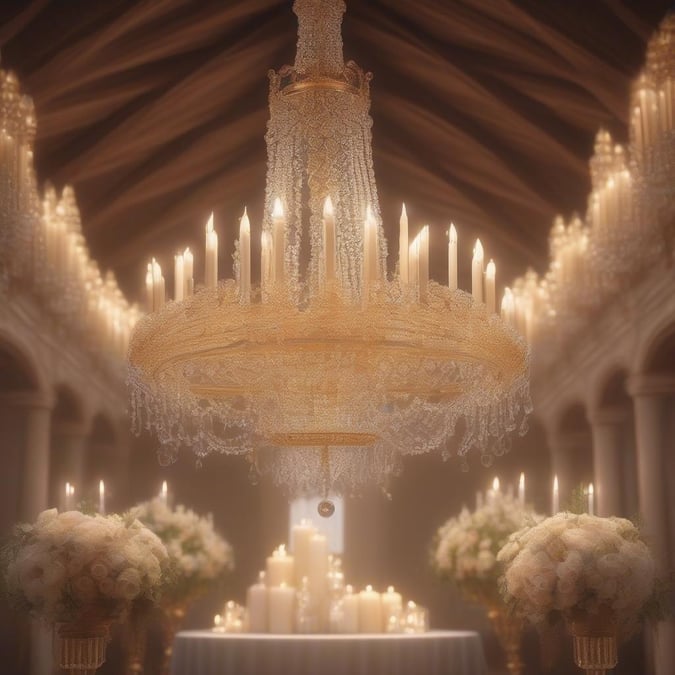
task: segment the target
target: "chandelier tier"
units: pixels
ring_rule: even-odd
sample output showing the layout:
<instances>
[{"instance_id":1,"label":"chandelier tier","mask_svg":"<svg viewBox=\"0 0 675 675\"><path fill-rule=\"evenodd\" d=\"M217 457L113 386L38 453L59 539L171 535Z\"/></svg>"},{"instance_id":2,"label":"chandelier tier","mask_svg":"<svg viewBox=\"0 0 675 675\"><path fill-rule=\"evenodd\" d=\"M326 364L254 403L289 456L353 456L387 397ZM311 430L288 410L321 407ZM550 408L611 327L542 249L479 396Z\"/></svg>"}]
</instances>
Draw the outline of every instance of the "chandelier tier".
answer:
<instances>
[{"instance_id":1,"label":"chandelier tier","mask_svg":"<svg viewBox=\"0 0 675 675\"><path fill-rule=\"evenodd\" d=\"M493 262L484 277L482 246L475 245L472 295L456 288L457 239L453 227L449 247L449 286L430 281L428 225L409 244L407 215L402 214L397 273L386 274L387 248L382 229L372 162L369 75L343 60L340 28L345 6L341 0L295 0L300 32L295 65L270 74L270 119L267 132L268 164L265 218L261 231L261 284L251 285L250 222L244 212L235 254L235 280L218 280L217 239L212 220L207 224L205 286L194 291L192 253L176 256L174 302L164 303L164 280L156 260L147 268L148 314L136 327L130 347L130 382L135 429L152 429L161 442L162 461L173 461L181 447L191 448L200 458L213 452L246 455L253 474L268 475L292 494L319 495L354 492L369 484L384 484L399 471L403 456L439 450L445 457L477 447L487 462L507 449L511 431L522 430L530 408L528 382L530 352L516 330L495 313ZM452 448L446 441L457 433L461 438Z\"/></svg>"}]
</instances>

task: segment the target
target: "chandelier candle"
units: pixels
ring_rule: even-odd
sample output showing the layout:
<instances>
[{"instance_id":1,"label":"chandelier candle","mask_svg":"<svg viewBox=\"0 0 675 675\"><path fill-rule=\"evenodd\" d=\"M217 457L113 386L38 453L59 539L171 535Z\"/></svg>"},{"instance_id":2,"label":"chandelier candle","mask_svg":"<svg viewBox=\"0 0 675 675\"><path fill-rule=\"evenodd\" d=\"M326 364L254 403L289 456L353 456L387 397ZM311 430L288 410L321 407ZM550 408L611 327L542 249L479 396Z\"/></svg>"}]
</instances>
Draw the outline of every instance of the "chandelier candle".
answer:
<instances>
[{"instance_id":1,"label":"chandelier candle","mask_svg":"<svg viewBox=\"0 0 675 675\"><path fill-rule=\"evenodd\" d=\"M418 274L419 302L426 303L428 299L429 271L429 226L425 225L416 237L418 257Z\"/></svg>"},{"instance_id":2,"label":"chandelier candle","mask_svg":"<svg viewBox=\"0 0 675 675\"><path fill-rule=\"evenodd\" d=\"M99 508L98 510L100 514L105 515L106 511L105 504L105 488L104 481L100 479L99 486Z\"/></svg>"},{"instance_id":3,"label":"chandelier candle","mask_svg":"<svg viewBox=\"0 0 675 675\"><path fill-rule=\"evenodd\" d=\"M458 286L457 251L458 243L457 230L452 222L448 234L448 286L450 290L457 290Z\"/></svg>"},{"instance_id":4,"label":"chandelier candle","mask_svg":"<svg viewBox=\"0 0 675 675\"><path fill-rule=\"evenodd\" d=\"M491 314L496 312L496 291L495 287L496 267L494 261L490 260L486 268L485 277L485 300L488 312Z\"/></svg>"},{"instance_id":5,"label":"chandelier candle","mask_svg":"<svg viewBox=\"0 0 675 675\"><path fill-rule=\"evenodd\" d=\"M335 227L335 221L333 205L329 195L324 202L323 217L323 225L324 229L323 234L324 250L325 280L328 282L334 281L336 277L336 250Z\"/></svg>"},{"instance_id":6,"label":"chandelier candle","mask_svg":"<svg viewBox=\"0 0 675 675\"><path fill-rule=\"evenodd\" d=\"M472 267L472 295L476 303L483 303L483 278L484 272L483 268L484 260L484 254L483 247L479 239L477 239L473 252Z\"/></svg>"},{"instance_id":7,"label":"chandelier candle","mask_svg":"<svg viewBox=\"0 0 675 675\"><path fill-rule=\"evenodd\" d=\"M211 213L206 226L206 239L205 262L205 285L209 288L216 288L218 281L218 236L214 229L214 214Z\"/></svg>"},{"instance_id":8,"label":"chandelier candle","mask_svg":"<svg viewBox=\"0 0 675 675\"><path fill-rule=\"evenodd\" d=\"M400 218L399 229L399 274L402 285L407 285L409 282L409 272L408 249L409 245L408 224L408 218L405 204L403 204Z\"/></svg>"},{"instance_id":9,"label":"chandelier candle","mask_svg":"<svg viewBox=\"0 0 675 675\"><path fill-rule=\"evenodd\" d=\"M250 233L250 224L246 208L240 222L239 248L240 262L240 292L241 302L245 304L250 303L251 285L251 256Z\"/></svg>"},{"instance_id":10,"label":"chandelier candle","mask_svg":"<svg viewBox=\"0 0 675 675\"><path fill-rule=\"evenodd\" d=\"M177 303L183 300L185 291L185 281L184 276L185 268L184 259L182 254L177 254L174 258L174 299Z\"/></svg>"}]
</instances>

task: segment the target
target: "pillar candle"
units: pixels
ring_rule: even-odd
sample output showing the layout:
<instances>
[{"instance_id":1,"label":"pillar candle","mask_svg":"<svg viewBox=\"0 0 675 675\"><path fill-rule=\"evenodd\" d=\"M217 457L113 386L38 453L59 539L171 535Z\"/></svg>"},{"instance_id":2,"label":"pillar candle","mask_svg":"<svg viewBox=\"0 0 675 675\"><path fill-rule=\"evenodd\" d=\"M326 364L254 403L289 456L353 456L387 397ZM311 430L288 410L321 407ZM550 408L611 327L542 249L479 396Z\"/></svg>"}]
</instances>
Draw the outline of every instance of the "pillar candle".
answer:
<instances>
[{"instance_id":1,"label":"pillar candle","mask_svg":"<svg viewBox=\"0 0 675 675\"><path fill-rule=\"evenodd\" d=\"M475 302L478 303L483 302L483 268L484 254L482 244L478 238L473 252L472 267L472 295Z\"/></svg>"},{"instance_id":2,"label":"pillar candle","mask_svg":"<svg viewBox=\"0 0 675 675\"><path fill-rule=\"evenodd\" d=\"M556 474L553 479L552 502L552 515L556 515L560 511L559 502L559 487L558 478Z\"/></svg>"},{"instance_id":3,"label":"pillar candle","mask_svg":"<svg viewBox=\"0 0 675 675\"><path fill-rule=\"evenodd\" d=\"M280 284L284 281L284 277L286 234L286 223L282 205L280 199L276 198L274 204L272 219L273 253L273 277L276 284Z\"/></svg>"},{"instance_id":4,"label":"pillar candle","mask_svg":"<svg viewBox=\"0 0 675 675\"><path fill-rule=\"evenodd\" d=\"M329 568L328 555L329 557L328 541L326 535L320 533L316 533L309 539L309 566L307 575L312 591L320 596L326 589L326 579Z\"/></svg>"},{"instance_id":5,"label":"pillar candle","mask_svg":"<svg viewBox=\"0 0 675 675\"><path fill-rule=\"evenodd\" d=\"M382 618L382 612L381 597L379 593L373 590L372 586L368 585L365 590L361 591L359 595L359 631L362 633L378 633L382 632L383 621Z\"/></svg>"},{"instance_id":6,"label":"pillar candle","mask_svg":"<svg viewBox=\"0 0 675 675\"><path fill-rule=\"evenodd\" d=\"M488 313L493 314L496 310L496 291L495 287L496 281L496 267L494 261L490 260L486 268L485 279L485 297Z\"/></svg>"},{"instance_id":7,"label":"pillar candle","mask_svg":"<svg viewBox=\"0 0 675 675\"><path fill-rule=\"evenodd\" d=\"M514 315L515 311L513 294L510 288L506 286L501 305L501 316L504 321L510 325L513 325L515 319Z\"/></svg>"},{"instance_id":8,"label":"pillar candle","mask_svg":"<svg viewBox=\"0 0 675 675\"><path fill-rule=\"evenodd\" d=\"M206 240L205 263L205 286L208 288L215 288L217 285L218 273L218 236L214 229L214 215L212 212L206 224Z\"/></svg>"},{"instance_id":9,"label":"pillar candle","mask_svg":"<svg viewBox=\"0 0 675 675\"><path fill-rule=\"evenodd\" d=\"M400 593L396 592L393 586L388 586L386 593L381 594L382 612L382 616L383 622L382 629L386 631L391 616L398 617L402 611L402 597Z\"/></svg>"},{"instance_id":10,"label":"pillar candle","mask_svg":"<svg viewBox=\"0 0 675 675\"><path fill-rule=\"evenodd\" d=\"M341 628L340 629L342 633L359 633L359 594L354 594L352 585L347 585L345 589L345 594L342 601L342 608L343 610Z\"/></svg>"},{"instance_id":11,"label":"pillar candle","mask_svg":"<svg viewBox=\"0 0 675 675\"><path fill-rule=\"evenodd\" d=\"M289 556L283 544L273 551L273 555L267 558L266 574L266 578L268 586L278 586L283 583L289 586L293 586L294 580L294 561L293 556Z\"/></svg>"},{"instance_id":12,"label":"pillar candle","mask_svg":"<svg viewBox=\"0 0 675 675\"><path fill-rule=\"evenodd\" d=\"M185 277L184 279L185 266L184 259L182 254L176 254L174 260L175 260L174 269L174 300L178 302L183 300L185 293Z\"/></svg>"},{"instance_id":13,"label":"pillar candle","mask_svg":"<svg viewBox=\"0 0 675 675\"><path fill-rule=\"evenodd\" d=\"M194 292L194 257L189 247L185 249L183 254L184 266L184 297L190 297Z\"/></svg>"},{"instance_id":14,"label":"pillar candle","mask_svg":"<svg viewBox=\"0 0 675 675\"><path fill-rule=\"evenodd\" d=\"M246 304L250 303L251 281L251 257L250 234L250 222L245 208L244 213L240 222L239 246L240 262L240 298L242 303Z\"/></svg>"},{"instance_id":15,"label":"pillar candle","mask_svg":"<svg viewBox=\"0 0 675 675\"><path fill-rule=\"evenodd\" d=\"M408 225L408 219L405 204L403 204L400 219L399 248L399 271L401 283L405 285L409 283L409 265L408 250L409 246Z\"/></svg>"},{"instance_id":16,"label":"pillar candle","mask_svg":"<svg viewBox=\"0 0 675 675\"><path fill-rule=\"evenodd\" d=\"M268 618L268 629L270 633L281 634L292 634L294 630L295 600L296 596L295 589L282 582L282 585L268 587L267 592Z\"/></svg>"},{"instance_id":17,"label":"pillar candle","mask_svg":"<svg viewBox=\"0 0 675 675\"><path fill-rule=\"evenodd\" d=\"M429 266L429 226L426 224L418 234L419 241L418 248L418 264L419 270L418 274L419 296L420 302L426 302L428 298Z\"/></svg>"},{"instance_id":18,"label":"pillar candle","mask_svg":"<svg viewBox=\"0 0 675 675\"><path fill-rule=\"evenodd\" d=\"M292 550L295 562L295 572L296 586L300 587L300 580L309 574L310 540L317 532L309 520L302 519L300 523L293 526L292 531L291 542Z\"/></svg>"},{"instance_id":19,"label":"pillar candle","mask_svg":"<svg viewBox=\"0 0 675 675\"><path fill-rule=\"evenodd\" d=\"M264 571L260 571L257 583L250 586L247 591L248 631L254 633L265 633L268 629L268 590L266 584L266 576Z\"/></svg>"},{"instance_id":20,"label":"pillar candle","mask_svg":"<svg viewBox=\"0 0 675 675\"><path fill-rule=\"evenodd\" d=\"M323 211L323 242L324 264L324 272L326 281L333 281L336 277L336 250L335 227L335 222L333 206L330 196L328 196L325 201Z\"/></svg>"},{"instance_id":21,"label":"pillar candle","mask_svg":"<svg viewBox=\"0 0 675 675\"><path fill-rule=\"evenodd\" d=\"M456 228L452 222L448 233L449 237L448 246L448 285L451 290L456 290L458 286L457 252L457 247L458 241Z\"/></svg>"}]
</instances>

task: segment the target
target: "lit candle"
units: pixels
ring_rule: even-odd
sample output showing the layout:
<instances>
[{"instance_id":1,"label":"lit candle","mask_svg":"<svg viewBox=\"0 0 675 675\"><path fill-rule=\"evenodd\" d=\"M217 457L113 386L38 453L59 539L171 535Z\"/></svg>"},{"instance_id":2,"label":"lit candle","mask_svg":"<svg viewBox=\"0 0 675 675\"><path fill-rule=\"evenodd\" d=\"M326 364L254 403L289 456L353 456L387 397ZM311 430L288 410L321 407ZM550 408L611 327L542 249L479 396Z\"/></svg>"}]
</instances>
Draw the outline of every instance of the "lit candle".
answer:
<instances>
[{"instance_id":1,"label":"lit candle","mask_svg":"<svg viewBox=\"0 0 675 675\"><path fill-rule=\"evenodd\" d=\"M410 245L408 254L409 260L409 284L417 289L419 281L419 239L416 237Z\"/></svg>"},{"instance_id":2,"label":"lit candle","mask_svg":"<svg viewBox=\"0 0 675 675\"><path fill-rule=\"evenodd\" d=\"M268 601L265 571L260 571L257 583L250 586L247 591L247 600L248 630L253 633L263 633L267 632L268 626Z\"/></svg>"},{"instance_id":3,"label":"lit candle","mask_svg":"<svg viewBox=\"0 0 675 675\"><path fill-rule=\"evenodd\" d=\"M478 238L473 252L472 267L472 294L473 298L476 303L483 303L483 270L484 254L482 244Z\"/></svg>"},{"instance_id":4,"label":"lit candle","mask_svg":"<svg viewBox=\"0 0 675 675\"><path fill-rule=\"evenodd\" d=\"M251 281L251 256L250 233L250 222L245 208L244 213L240 222L239 248L240 260L240 295L241 301L245 304L250 303Z\"/></svg>"},{"instance_id":5,"label":"lit candle","mask_svg":"<svg viewBox=\"0 0 675 675\"><path fill-rule=\"evenodd\" d=\"M558 478L555 474L553 482L552 505L552 515L556 515L560 510L559 503L559 487Z\"/></svg>"},{"instance_id":6,"label":"lit candle","mask_svg":"<svg viewBox=\"0 0 675 675\"><path fill-rule=\"evenodd\" d=\"M342 607L343 611L342 616L341 633L359 633L359 594L355 594L351 585L345 586L345 594L342 601Z\"/></svg>"},{"instance_id":7,"label":"lit candle","mask_svg":"<svg viewBox=\"0 0 675 675\"><path fill-rule=\"evenodd\" d=\"M160 498L163 503L166 504L168 503L168 487L167 482L166 480L162 482L162 484L160 494Z\"/></svg>"},{"instance_id":8,"label":"lit candle","mask_svg":"<svg viewBox=\"0 0 675 675\"><path fill-rule=\"evenodd\" d=\"M456 290L458 286L457 250L458 246L458 241L457 232L453 222L451 224L448 233L449 238L448 245L448 285L451 290Z\"/></svg>"},{"instance_id":9,"label":"lit candle","mask_svg":"<svg viewBox=\"0 0 675 675\"><path fill-rule=\"evenodd\" d=\"M280 586L282 583L292 587L294 578L294 561L293 556L288 555L284 544L274 550L272 556L267 557L266 574L266 579L268 586Z\"/></svg>"},{"instance_id":10,"label":"lit candle","mask_svg":"<svg viewBox=\"0 0 675 675\"><path fill-rule=\"evenodd\" d=\"M164 281L160 264L153 258L152 263L153 296L153 305L154 311L159 311L163 308L165 300L165 290Z\"/></svg>"},{"instance_id":11,"label":"lit candle","mask_svg":"<svg viewBox=\"0 0 675 675\"><path fill-rule=\"evenodd\" d=\"M214 229L214 215L212 211L207 222L206 229L206 243L205 266L205 286L208 288L214 288L217 286L218 274L218 236Z\"/></svg>"},{"instance_id":12,"label":"lit candle","mask_svg":"<svg viewBox=\"0 0 675 675\"><path fill-rule=\"evenodd\" d=\"M270 633L281 634L288 634L293 633L294 627L294 619L295 601L296 593L294 588L282 583L281 585L269 587L267 595L268 611L268 629Z\"/></svg>"},{"instance_id":13,"label":"lit candle","mask_svg":"<svg viewBox=\"0 0 675 675\"><path fill-rule=\"evenodd\" d=\"M269 232L263 231L261 234L261 286L263 290L267 290L271 281L272 275L271 271L272 265L272 238Z\"/></svg>"},{"instance_id":14,"label":"lit candle","mask_svg":"<svg viewBox=\"0 0 675 675\"><path fill-rule=\"evenodd\" d=\"M591 482L588 487L588 511L589 515L594 515L594 486Z\"/></svg>"},{"instance_id":15,"label":"lit candle","mask_svg":"<svg viewBox=\"0 0 675 675\"><path fill-rule=\"evenodd\" d=\"M488 490L488 504L494 504L496 496L500 491L500 481L498 477L494 477L491 490Z\"/></svg>"},{"instance_id":16,"label":"lit candle","mask_svg":"<svg viewBox=\"0 0 675 675\"><path fill-rule=\"evenodd\" d=\"M504 321L510 325L514 325L515 316L514 297L510 288L506 286L501 305L501 316Z\"/></svg>"},{"instance_id":17,"label":"lit candle","mask_svg":"<svg viewBox=\"0 0 675 675\"><path fill-rule=\"evenodd\" d=\"M71 486L69 482L66 482L65 487L65 491L64 510L68 512L71 508Z\"/></svg>"},{"instance_id":18,"label":"lit candle","mask_svg":"<svg viewBox=\"0 0 675 675\"><path fill-rule=\"evenodd\" d=\"M405 285L409 283L409 265L408 250L409 246L408 223L408 219L405 204L403 204L400 219L399 246L399 271L401 283Z\"/></svg>"},{"instance_id":19,"label":"lit candle","mask_svg":"<svg viewBox=\"0 0 675 675\"><path fill-rule=\"evenodd\" d=\"M222 618L220 614L216 614L214 617L214 630L218 632L224 632L224 630L222 626Z\"/></svg>"},{"instance_id":20,"label":"lit candle","mask_svg":"<svg viewBox=\"0 0 675 675\"><path fill-rule=\"evenodd\" d=\"M521 504L525 504L525 475L521 472L519 480L518 489L518 499Z\"/></svg>"},{"instance_id":21,"label":"lit candle","mask_svg":"<svg viewBox=\"0 0 675 675\"><path fill-rule=\"evenodd\" d=\"M323 213L323 223L324 263L325 267L324 269L326 281L333 281L336 277L336 251L335 228L335 222L333 204L329 195L324 202Z\"/></svg>"},{"instance_id":22,"label":"lit candle","mask_svg":"<svg viewBox=\"0 0 675 675\"><path fill-rule=\"evenodd\" d=\"M485 292L487 309L489 313L494 313L496 310L496 291L495 287L496 267L494 261L490 260L486 268L485 279Z\"/></svg>"},{"instance_id":23,"label":"lit candle","mask_svg":"<svg viewBox=\"0 0 675 675\"><path fill-rule=\"evenodd\" d=\"M185 277L184 279L185 266L184 259L182 254L177 254L174 258L174 300L178 302L183 300L185 293Z\"/></svg>"},{"instance_id":24,"label":"lit candle","mask_svg":"<svg viewBox=\"0 0 675 675\"><path fill-rule=\"evenodd\" d=\"M361 591L359 595L359 629L361 633L381 633L383 626L381 597L379 593L373 590L372 586L368 585L365 590Z\"/></svg>"},{"instance_id":25,"label":"lit candle","mask_svg":"<svg viewBox=\"0 0 675 675\"><path fill-rule=\"evenodd\" d=\"M429 266L429 226L425 225L415 238L419 240L417 249L418 253L418 274L419 296L420 302L426 302L428 298Z\"/></svg>"},{"instance_id":26,"label":"lit candle","mask_svg":"<svg viewBox=\"0 0 675 675\"><path fill-rule=\"evenodd\" d=\"M386 631L390 618L393 617L399 618L402 611L402 597L400 593L396 592L393 586L388 586L386 593L382 594L381 599L383 624L382 629Z\"/></svg>"},{"instance_id":27,"label":"lit candle","mask_svg":"<svg viewBox=\"0 0 675 675\"><path fill-rule=\"evenodd\" d=\"M273 243L273 276L275 283L279 284L284 281L285 251L286 239L286 225L283 208L280 199L276 197L272 215Z\"/></svg>"},{"instance_id":28,"label":"lit candle","mask_svg":"<svg viewBox=\"0 0 675 675\"><path fill-rule=\"evenodd\" d=\"M293 525L291 541L293 554L295 559L296 585L300 588L300 583L303 577L308 576L309 573L310 543L311 538L318 533L309 520L302 519L300 524Z\"/></svg>"},{"instance_id":29,"label":"lit candle","mask_svg":"<svg viewBox=\"0 0 675 675\"><path fill-rule=\"evenodd\" d=\"M154 295L153 280L152 263L148 263L147 267L146 278L146 302L147 312L149 313L153 312L154 308Z\"/></svg>"},{"instance_id":30,"label":"lit candle","mask_svg":"<svg viewBox=\"0 0 675 675\"><path fill-rule=\"evenodd\" d=\"M104 481L100 479L99 484L99 513L105 515L106 510L105 507L105 488Z\"/></svg>"},{"instance_id":31,"label":"lit candle","mask_svg":"<svg viewBox=\"0 0 675 675\"><path fill-rule=\"evenodd\" d=\"M189 247L185 249L183 254L184 264L184 297L190 297L194 292L194 257Z\"/></svg>"}]
</instances>

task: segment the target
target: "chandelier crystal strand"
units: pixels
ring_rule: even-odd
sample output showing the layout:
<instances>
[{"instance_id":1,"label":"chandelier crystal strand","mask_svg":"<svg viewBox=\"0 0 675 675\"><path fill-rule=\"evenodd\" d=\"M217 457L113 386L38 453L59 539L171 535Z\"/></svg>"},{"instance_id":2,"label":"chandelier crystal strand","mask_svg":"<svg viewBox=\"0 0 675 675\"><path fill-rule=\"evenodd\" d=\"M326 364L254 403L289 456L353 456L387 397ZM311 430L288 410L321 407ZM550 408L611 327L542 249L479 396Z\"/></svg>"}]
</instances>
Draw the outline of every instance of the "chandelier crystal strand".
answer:
<instances>
[{"instance_id":1,"label":"chandelier crystal strand","mask_svg":"<svg viewBox=\"0 0 675 675\"><path fill-rule=\"evenodd\" d=\"M182 446L202 457L214 452L245 455L256 475L265 475L293 495L352 494L374 484L386 488L391 477L399 474L403 456L438 451L446 457L478 448L484 463L507 450L509 434L523 430L529 410L529 350L514 328L469 294L428 280L429 239L426 225L414 240L414 255L402 246L410 281L386 277L387 246L381 223L372 163L369 77L353 63L343 63L340 25L345 6L341 0L297 0L294 6L300 24L296 65L270 73L270 119L267 130L268 170L262 237L261 282L242 295L241 269L248 269L248 246L238 247L238 281L226 280L149 314L138 324L131 343L129 377L135 428L154 430L162 445L161 461L173 461ZM455 449L445 441L463 426Z\"/></svg>"}]
</instances>

